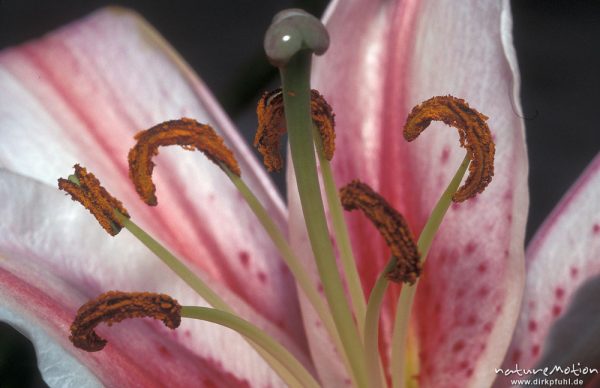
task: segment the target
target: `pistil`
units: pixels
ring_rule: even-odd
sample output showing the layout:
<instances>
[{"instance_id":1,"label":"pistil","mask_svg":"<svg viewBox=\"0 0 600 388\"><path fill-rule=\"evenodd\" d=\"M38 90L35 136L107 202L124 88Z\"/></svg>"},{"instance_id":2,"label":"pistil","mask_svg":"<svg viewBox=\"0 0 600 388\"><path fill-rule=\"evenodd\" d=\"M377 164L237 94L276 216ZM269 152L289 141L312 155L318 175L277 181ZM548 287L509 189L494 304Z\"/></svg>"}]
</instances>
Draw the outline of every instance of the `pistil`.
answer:
<instances>
[{"instance_id":1,"label":"pistil","mask_svg":"<svg viewBox=\"0 0 600 388\"><path fill-rule=\"evenodd\" d=\"M277 14L265 38L265 49L272 62L279 67L282 81L285 113L293 166L297 181L297 186L309 238L324 291L346 354L352 368L351 373L359 387L369 387L364 356L364 349L347 302L342 283L337 267L333 247L330 240L317 173L310 103L310 70L312 53L322 54L328 46L328 38L326 30L318 20L303 11L291 10Z\"/></svg>"}]
</instances>

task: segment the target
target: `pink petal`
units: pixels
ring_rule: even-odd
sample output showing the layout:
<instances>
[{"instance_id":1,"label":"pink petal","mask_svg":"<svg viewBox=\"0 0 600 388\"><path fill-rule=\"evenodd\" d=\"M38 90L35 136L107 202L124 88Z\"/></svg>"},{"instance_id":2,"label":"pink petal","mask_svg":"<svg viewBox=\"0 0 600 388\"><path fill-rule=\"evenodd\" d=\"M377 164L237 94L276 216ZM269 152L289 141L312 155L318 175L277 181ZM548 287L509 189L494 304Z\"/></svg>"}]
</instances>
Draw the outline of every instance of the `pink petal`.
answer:
<instances>
[{"instance_id":1,"label":"pink petal","mask_svg":"<svg viewBox=\"0 0 600 388\"><path fill-rule=\"evenodd\" d=\"M397 1L337 1L328 13L328 25L331 35L331 49L322 57L315 60L315 87L325 95L336 113L337 147L334 164L339 185L357 177L374 187L405 215L416 234L421 230L433 206L465 154L458 147L458 135L451 129L437 123L412 144L405 143L401 132L408 110L430 96L450 94L464 98L474 107L487 115L497 146L495 179L484 193L475 199L451 209L434 243L416 301L416 314L421 360L420 383L424 386L488 386L494 378L493 367L500 364L516 320L522 291L524 230L528 197L526 184L527 164L522 122L515 107L518 79L512 44L509 2ZM364 285L369 290L390 253L372 226L357 213L348 216L354 236L354 244ZM392 325L393 308L388 302L383 320L384 355L388 355L387 343ZM295 217L290 199L290 217Z\"/></svg>"},{"instance_id":2,"label":"pink petal","mask_svg":"<svg viewBox=\"0 0 600 388\"><path fill-rule=\"evenodd\" d=\"M599 154L554 210L537 233L527 249L527 273L525 293L521 312L510 350L504 363L505 367L518 363L521 368L533 368L543 355L551 356L546 347L553 345L545 340L556 321L569 309L578 288L600 274L600 201L600 154ZM583 339L587 330L593 329L592 317L588 317L587 324L570 327L576 335ZM566 356L569 350L565 348L560 350Z\"/></svg>"},{"instance_id":3,"label":"pink petal","mask_svg":"<svg viewBox=\"0 0 600 388\"><path fill-rule=\"evenodd\" d=\"M70 325L77 309L85 300L77 291L40 267L32 267L24 260L34 259L23 255L3 255L0 264L0 319L12 325L31 339L36 349L39 366L45 381L51 386L76 387L117 386L121 387L188 386L192 382L209 386L250 386L248 380L240 380L209 358L199 357L170 339L175 336L182 336L190 331L170 332L149 321L124 323L107 330L100 327L99 332L111 341L102 352L88 353L75 349L68 339Z\"/></svg>"},{"instance_id":4,"label":"pink petal","mask_svg":"<svg viewBox=\"0 0 600 388\"><path fill-rule=\"evenodd\" d=\"M155 209L148 208L139 199L128 179L127 154L133 143L133 134L160 122L185 116L213 124L237 155L245 178L279 224L283 225L286 215L281 199L208 90L171 48L141 18L130 12L119 9L106 9L34 42L3 52L0 58L0 166L53 185L57 178L71 173L73 164L80 163L96 173L107 189L123 201L136 220L192 265L204 271L209 278L232 290L262 316L280 326L302 348L305 342L293 280L267 236L225 175L200 153L184 152L177 147L165 148L156 159L157 166L154 177L158 190L159 206Z\"/></svg>"},{"instance_id":5,"label":"pink petal","mask_svg":"<svg viewBox=\"0 0 600 388\"><path fill-rule=\"evenodd\" d=\"M111 352L88 360L88 353L76 351L66 340L68 328L77 308L86 301L107 290L149 291L169 294L185 305L206 305L199 297L126 231L113 238L109 237L81 207L54 188L27 178L0 170L0 219L0 266L8 272L5 296L0 305L0 310L10 310L23 321L30 322L29 328L44 331L56 345L64 348L104 382L113 374L123 374L120 364L107 363L103 357L113 357ZM140 361L127 361L122 369L127 372L129 363L133 363L132 370L148 368L157 370L157 381L166 385L170 378L169 369L160 369L151 359L167 359L176 365L172 371L182 374L181 380L174 379L173 384L184 386L205 377L219 381L239 380L255 386L280 385L280 380L242 338L230 330L213 324L185 319L180 328L173 332L167 330L160 324L136 324L130 328L123 323L106 332L106 337L120 356ZM260 315L232 292L199 272L218 293L243 315L273 335L304 363L310 365L302 350L288 334ZM36 343L39 358L47 357L45 350L53 344L41 340ZM53 311L57 311L56 322L45 318ZM58 376L77 373L61 368ZM124 346L130 343L136 343L130 349ZM39 276L46 276L47 280L39 281ZM11 281L10 272L18 278ZM180 372L179 368L190 372Z\"/></svg>"}]
</instances>

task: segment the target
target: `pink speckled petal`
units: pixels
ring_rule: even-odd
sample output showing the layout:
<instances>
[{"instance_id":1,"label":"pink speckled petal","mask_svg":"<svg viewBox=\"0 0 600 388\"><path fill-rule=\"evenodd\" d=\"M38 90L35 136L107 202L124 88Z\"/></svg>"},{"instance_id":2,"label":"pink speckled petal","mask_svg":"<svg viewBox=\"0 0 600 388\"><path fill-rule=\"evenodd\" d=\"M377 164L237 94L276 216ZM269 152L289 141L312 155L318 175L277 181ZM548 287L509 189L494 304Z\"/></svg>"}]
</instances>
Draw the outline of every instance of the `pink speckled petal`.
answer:
<instances>
[{"instance_id":1,"label":"pink speckled petal","mask_svg":"<svg viewBox=\"0 0 600 388\"><path fill-rule=\"evenodd\" d=\"M336 1L327 14L332 46L326 54L315 59L314 85L328 100L336 113L337 145L333 162L339 186L357 177L375 188L406 216L413 231L418 235L439 196L459 165L464 153L459 147L456 131L436 122L414 143L406 143L401 134L408 111L415 105L435 95L449 94L466 99L470 105L490 117L489 122L497 147L494 180L483 194L450 210L433 245L417 297L415 322L420 346L420 382L422 387L487 387L495 377L493 368L501 364L517 317L523 284L524 251L523 247L528 198L526 183L527 163L523 126L518 114L518 76L512 44L512 25L508 1L358 1ZM372 226L358 213L348 215L359 268L365 287L369 290L390 253ZM383 354L387 359L394 307L389 298L382 319ZM303 241L293 197L289 196L292 235L299 247ZM315 346L324 346L318 337L309 341ZM325 370L328 361L315 362ZM310 336L319 332L308 330Z\"/></svg>"},{"instance_id":2,"label":"pink speckled petal","mask_svg":"<svg viewBox=\"0 0 600 388\"><path fill-rule=\"evenodd\" d=\"M109 341L106 350L92 355L75 349L67 342L69 325L77 308L89 299L109 290L162 292L172 296L184 305L206 305L204 301L170 271L139 242L126 231L113 238L107 235L90 215L61 192L42 183L0 169L0 220L0 305L0 315L19 328L34 341L44 378L53 379L80 378L86 374L94 374L104 384L110 386L193 386L207 379L219 386L245 386L282 386L280 379L240 336L215 324L185 319L179 329L172 332L156 321L124 323L100 331ZM199 271L199 275L239 312L275 337L304 363L310 365L303 351L287 333L268 321L232 292ZM61 353L68 355L71 364L52 367Z\"/></svg>"},{"instance_id":3,"label":"pink speckled petal","mask_svg":"<svg viewBox=\"0 0 600 388\"><path fill-rule=\"evenodd\" d=\"M68 339L70 325L78 307L86 301L77 291L41 267L31 267L32 258L21 254L17 256L0 254L0 319L16 328L31 340L36 349L38 364L44 380L49 386L72 387L96 387L100 386L129 387L158 387L162 386L187 387L191 384L201 384L205 386L222 386L251 387L251 380L238 378L228 371L228 367L219 364L209 357L198 356L172 339L178 336L190 336L190 330L170 332L149 321L124 323L108 329L100 327L98 331L111 342L102 352L90 353L75 349Z\"/></svg>"},{"instance_id":4,"label":"pink speckled petal","mask_svg":"<svg viewBox=\"0 0 600 388\"><path fill-rule=\"evenodd\" d=\"M274 188L206 87L159 35L136 14L120 9L111 8L100 11L79 22L74 23L39 40L0 52L0 166L55 186L57 178L69 175L75 162L95 173L108 190L123 201L133 218L188 262L231 290L267 319L282 327L302 347L306 347L293 280L272 243L225 174L198 152L186 152L177 147L163 148L154 160L157 165L154 176L159 204L157 208L149 208L139 199L128 177L127 154L134 143L133 134L160 122L187 116L213 125L236 154L244 177L278 223L283 226L286 215L282 202Z\"/></svg>"},{"instance_id":5,"label":"pink speckled petal","mask_svg":"<svg viewBox=\"0 0 600 388\"><path fill-rule=\"evenodd\" d=\"M547 337L555 322L557 327L572 324L569 328L573 335L583 340L597 328L598 317L590 314L595 310L590 306L586 313L584 303L576 303L575 296L579 287L600 275L600 162L600 153L558 205L537 233L527 249L527 273L525 293L520 317L510 350L505 361L504 367L517 363L524 368L530 368L537 364L543 355L548 360L558 357L553 350L561 336L556 335L548 341ZM581 294L578 299L583 300L597 298L597 292L593 296ZM566 356L572 351L566 345L561 348L561 354ZM577 322L577 315L586 319L582 322ZM575 348L579 346L576 342L569 344Z\"/></svg>"}]
</instances>

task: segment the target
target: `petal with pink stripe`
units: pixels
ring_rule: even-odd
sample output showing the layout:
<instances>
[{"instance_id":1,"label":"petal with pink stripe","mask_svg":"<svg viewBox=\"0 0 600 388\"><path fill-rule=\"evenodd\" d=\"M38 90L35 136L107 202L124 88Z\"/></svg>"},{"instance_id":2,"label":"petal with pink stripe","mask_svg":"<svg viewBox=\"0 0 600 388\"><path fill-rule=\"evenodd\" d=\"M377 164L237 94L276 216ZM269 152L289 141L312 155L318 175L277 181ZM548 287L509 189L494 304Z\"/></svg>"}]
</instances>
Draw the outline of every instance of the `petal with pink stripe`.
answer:
<instances>
[{"instance_id":1,"label":"petal with pink stripe","mask_svg":"<svg viewBox=\"0 0 600 388\"><path fill-rule=\"evenodd\" d=\"M420 347L421 372L418 376L422 387L444 386L477 387L489 385L495 377L493 367L500 365L517 317L523 284L524 236L528 199L526 183L527 162L522 121L515 112L518 78L512 42L509 2L395 1L337 1L327 13L328 28L331 34L331 49L315 61L314 86L327 98L336 114L337 146L333 164L339 186L357 177L372 186L404 214L416 235L421 230L432 208L462 159L464 151L459 149L457 132L436 123L414 143L408 144L402 138L402 128L407 114L413 106L435 95L451 94L466 99L470 105L490 117L488 122L497 145L495 178L484 193L464 204L455 206L450 210L434 243L416 301L415 325ZM358 214L349 214L348 218L363 284L369 290L390 253L372 226ZM387 358L394 306L389 298L382 318L383 356ZM289 196L292 233L299 247L303 240L298 220L298 208ZM323 341L308 339L312 346L319 347ZM327 359L315 363L325 369Z\"/></svg>"},{"instance_id":2,"label":"petal with pink stripe","mask_svg":"<svg viewBox=\"0 0 600 388\"><path fill-rule=\"evenodd\" d=\"M184 305L206 305L206 303L125 230L112 239L82 207L54 188L27 178L0 169L0 217L3 221L0 225L0 265L17 278L2 284L5 289L1 310L7 309L46 333L53 341L82 362L88 355L75 349L68 341L68 328L77 308L89 299L109 290L159 292L171 295ZM124 357L134 359L132 368L147 368L161 370L151 359L169 358L177 367L173 372L181 374L180 386L197 381L199 377L223 374L254 386L280 386L281 382L271 369L240 336L230 330L214 324L185 319L176 331L170 331L158 322L145 323L125 322L101 333L107 338L112 349ZM309 367L311 362L289 334L268 320L223 285L214 281L198 269L198 274L241 315L272 335ZM118 372L120 366L108 364L103 365L86 363L86 367L99 376ZM169 381L170 372L165 369L157 379L165 384ZM45 357L46 344L41 341L37 357ZM45 318L55 310L59 321L55 322ZM135 343L129 350L126 344ZM147 327L141 331L137 327ZM199 367L193 366L197 360Z\"/></svg>"},{"instance_id":3,"label":"petal with pink stripe","mask_svg":"<svg viewBox=\"0 0 600 388\"><path fill-rule=\"evenodd\" d=\"M282 263L275 248L235 189L222 172L199 153L184 152L176 147L164 148L155 160L157 167L154 175L160 205L154 209L146 207L139 199L127 176L127 152L133 145L133 134L160 122L187 116L213 125L237 155L245 179L265 205L278 224L283 225L286 215L282 201L226 116L203 84L165 41L138 16L128 11L112 8L101 11L35 41L0 53L0 166L53 185L58 177L69 175L75 163L80 163L96 174L107 189L124 202L134 219L194 267L201 270L212 280L231 290L267 320L272 321L292 337L300 349L306 346L292 277Z\"/></svg>"}]
</instances>

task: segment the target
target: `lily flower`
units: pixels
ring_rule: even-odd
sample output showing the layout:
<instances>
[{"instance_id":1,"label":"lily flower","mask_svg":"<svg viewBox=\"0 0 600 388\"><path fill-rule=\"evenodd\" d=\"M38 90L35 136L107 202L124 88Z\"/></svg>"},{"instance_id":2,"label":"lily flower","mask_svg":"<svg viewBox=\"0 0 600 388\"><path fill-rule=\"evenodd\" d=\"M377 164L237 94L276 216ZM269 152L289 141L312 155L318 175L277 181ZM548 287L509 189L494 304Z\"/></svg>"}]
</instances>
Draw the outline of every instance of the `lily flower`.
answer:
<instances>
[{"instance_id":1,"label":"lily flower","mask_svg":"<svg viewBox=\"0 0 600 388\"><path fill-rule=\"evenodd\" d=\"M343 387L353 383L346 361L281 258L278 250L229 178L198 153L165 148L153 159L157 166L152 177L160 204L153 209L142 203L129 179L127 156L137 132L170 119L190 117L215 128L235 154L245 181L277 227L288 232L291 247L313 280L318 276L308 241L294 174L290 170L287 206L205 85L153 28L132 12L107 8L38 40L0 52L0 319L14 326L34 343L43 379L51 386L195 386L244 387L283 386L282 379L238 333L209 322L185 319L175 332L154 321L130 320L100 332L110 343L100 352L90 353L75 349L67 337L78 307L101 293L112 289L166 293L189 305L209 305L129 233L110 238L86 212L56 189L56 179L78 163L91 168L107 189L124 203L132 217L184 263L242 317L285 347L321 386ZM526 267L523 245L528 204L526 151L522 121L514 109L519 81L512 44L509 2L375 1L333 1L324 17L332 40L328 52L315 60L312 84L328 101L337 115L336 152L331 165L339 186L356 179L367 182L404 216L411 230L418 236L463 156L455 133L436 123L414 143L406 143L400 132L412 107L435 95L459 95L487 116L496 146L494 182L473 200L451 206L431 246L412 308L407 353L408 383L424 387L485 387L496 380L495 368L517 361L529 368L541 360L550 328L568 309L577 288L600 271L593 261L600 250L600 221L597 200L600 193L600 157L595 161L553 214L529 249ZM364 216L352 213L346 216L361 284L368 295L389 260L389 247ZM384 301L380 321L379 350L388 379L401 365L395 365L391 341L400 287L393 285Z\"/></svg>"}]
</instances>

